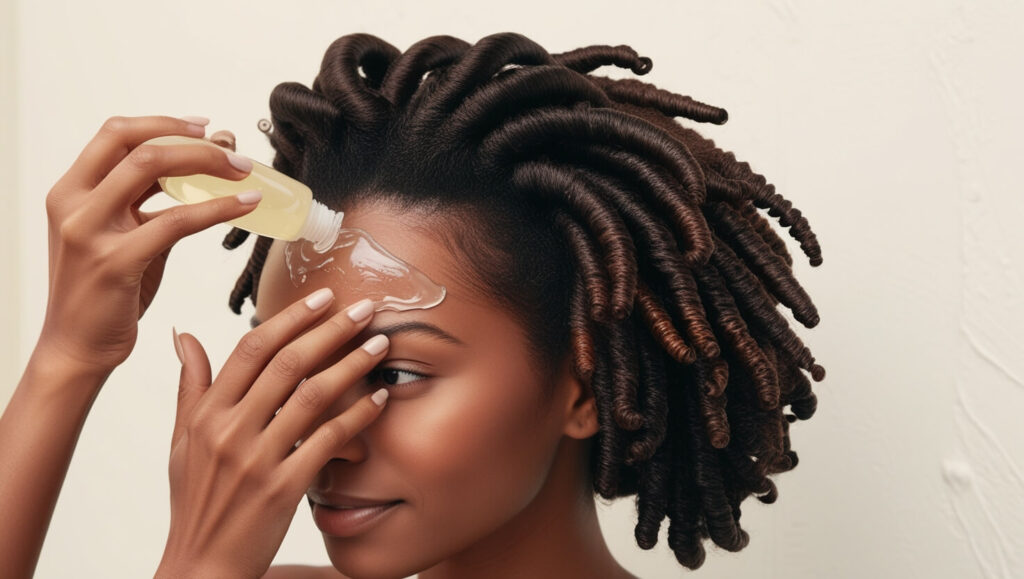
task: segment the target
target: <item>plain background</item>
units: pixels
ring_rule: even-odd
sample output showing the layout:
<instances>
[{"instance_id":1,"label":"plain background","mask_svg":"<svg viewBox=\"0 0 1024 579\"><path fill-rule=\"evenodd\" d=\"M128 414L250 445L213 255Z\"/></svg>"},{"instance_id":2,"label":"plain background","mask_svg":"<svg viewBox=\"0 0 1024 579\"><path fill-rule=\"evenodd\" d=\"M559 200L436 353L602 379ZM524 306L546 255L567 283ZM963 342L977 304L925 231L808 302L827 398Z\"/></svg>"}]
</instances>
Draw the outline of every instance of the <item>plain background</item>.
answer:
<instances>
[{"instance_id":1,"label":"plain background","mask_svg":"<svg viewBox=\"0 0 1024 579\"><path fill-rule=\"evenodd\" d=\"M268 93L280 81L312 83L327 45L343 34L370 31L403 50L426 35L450 34L472 42L497 31L521 31L554 53L593 44L627 44L654 60L653 71L642 79L729 110L727 125L697 127L762 173L807 216L823 247L824 266L811 269L792 241L797 275L819 308L822 322L814 329L797 328L829 376L815 386L820 408L812 420L791 426L800 466L775 478L781 494L774 506L747 499L741 521L752 541L740 554L710 548L699 577L963 578L1024 577L1024 441L1020 426L1024 396L1024 341L1016 328L1024 321L1019 139L1024 130L1020 74L1024 9L1022 2L923 0L896 2L550 2L270 2L35 2L7 0L0 14L0 131L3 225L0 229L0 309L4 330L0 336L0 403L8 399L40 329L47 294L44 196L106 119L113 115L204 115L213 119L207 133L226 128L238 135L238 151L269 164L272 152L256 122L268 116ZM248 324L228 311L226 298L249 252L222 250L222 225L176 246L157 302L143 319L136 352L108 381L85 426L39 564L37 577L139 577L152 575L162 552L168 526L166 463L179 368L172 348L171 325L199 336L218 368ZM649 553L634 545L632 500L601 508L602 526L614 555L635 574L651 579L687 576L662 539ZM318 532L302 504L276 562L328 564Z\"/></svg>"}]
</instances>

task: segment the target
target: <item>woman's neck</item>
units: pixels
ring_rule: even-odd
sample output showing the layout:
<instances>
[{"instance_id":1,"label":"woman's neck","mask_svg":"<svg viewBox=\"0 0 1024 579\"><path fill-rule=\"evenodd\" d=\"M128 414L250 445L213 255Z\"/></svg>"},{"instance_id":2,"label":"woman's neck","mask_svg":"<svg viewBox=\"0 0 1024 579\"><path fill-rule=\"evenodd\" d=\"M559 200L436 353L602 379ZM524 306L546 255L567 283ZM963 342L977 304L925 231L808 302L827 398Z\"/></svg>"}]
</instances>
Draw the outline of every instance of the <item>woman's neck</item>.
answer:
<instances>
[{"instance_id":1,"label":"woman's neck","mask_svg":"<svg viewBox=\"0 0 1024 579\"><path fill-rule=\"evenodd\" d=\"M511 520L491 534L459 553L418 574L418 579L463 579L485 577L496 579L529 577L592 578L622 579L635 578L619 565L608 549L600 528L592 492L584 479L586 453L582 448L585 442L566 437L557 451L549 477L533 501Z\"/></svg>"}]
</instances>

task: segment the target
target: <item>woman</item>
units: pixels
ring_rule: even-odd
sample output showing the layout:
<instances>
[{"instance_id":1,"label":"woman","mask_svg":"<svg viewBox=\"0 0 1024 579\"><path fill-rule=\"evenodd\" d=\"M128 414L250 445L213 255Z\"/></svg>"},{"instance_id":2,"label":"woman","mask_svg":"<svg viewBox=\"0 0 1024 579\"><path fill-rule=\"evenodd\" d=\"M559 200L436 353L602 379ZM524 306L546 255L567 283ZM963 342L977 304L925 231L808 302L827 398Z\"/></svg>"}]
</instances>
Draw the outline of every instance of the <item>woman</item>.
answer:
<instances>
[{"instance_id":1,"label":"woman","mask_svg":"<svg viewBox=\"0 0 1024 579\"><path fill-rule=\"evenodd\" d=\"M652 63L626 46L592 46L554 56L522 35L502 32L472 44L447 36L428 37L403 52L369 34L346 35L331 44L312 88L284 82L271 93L273 167L308 184L322 203L345 211L345 226L363 229L387 249L447 288L445 300L431 309L377 313L342 277L323 271L296 285L288 272L285 244L261 237L230 299L236 313L247 296L256 304L256 326L239 344L215 379L200 342L186 333L174 338L183 367L170 464L172 518L159 576L378 577L632 577L610 555L598 527L593 498L637 497L636 542L649 550L667 516L669 544L681 564L694 570L704 563L704 539L736 552L750 539L739 525L740 503L751 494L768 504L778 496L770 475L795 468L788 423L812 416L817 402L803 369L819 382L825 374L776 308L780 301L807 328L818 324L817 310L791 273L792 257L758 208L781 220L815 266L821 251L805 219L761 175L671 117L722 124L726 111L638 82L590 75L598 66L615 65L644 75ZM51 295L41 339L0 425L3 496L0 520L14 540L0 547L0 557L31 574L81 424L106 375L131 352L138 319L153 296L170 247L180 237L251 211L258 194L149 213L138 211L158 176L203 173L241 180L230 156L210 147L137 145L160 134L203 134L180 119L149 117L109 121L47 198L51 227ZM324 536L333 569L269 567L303 493ZM247 236L235 229L224 244L236 248Z\"/></svg>"}]
</instances>

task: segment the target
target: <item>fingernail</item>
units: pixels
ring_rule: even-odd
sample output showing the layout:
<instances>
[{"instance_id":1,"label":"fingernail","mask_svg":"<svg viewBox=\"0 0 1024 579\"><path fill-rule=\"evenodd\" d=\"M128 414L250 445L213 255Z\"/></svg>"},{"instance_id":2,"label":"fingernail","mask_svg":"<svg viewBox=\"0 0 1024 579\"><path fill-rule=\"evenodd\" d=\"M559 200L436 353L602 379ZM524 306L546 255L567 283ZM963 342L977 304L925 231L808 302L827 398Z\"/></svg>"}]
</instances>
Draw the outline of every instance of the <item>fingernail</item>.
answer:
<instances>
[{"instance_id":1,"label":"fingernail","mask_svg":"<svg viewBox=\"0 0 1024 579\"><path fill-rule=\"evenodd\" d=\"M185 121L191 123L203 126L208 125L211 119L201 116L181 116L180 119Z\"/></svg>"},{"instance_id":2,"label":"fingernail","mask_svg":"<svg viewBox=\"0 0 1024 579\"><path fill-rule=\"evenodd\" d=\"M176 330L175 326L172 326L173 339L175 350L181 364L185 364L183 351L179 335Z\"/></svg>"},{"instance_id":3,"label":"fingernail","mask_svg":"<svg viewBox=\"0 0 1024 579\"><path fill-rule=\"evenodd\" d=\"M389 341L386 335L382 334L379 334L367 340L361 347L369 354L375 356L383 352L387 348Z\"/></svg>"},{"instance_id":4,"label":"fingernail","mask_svg":"<svg viewBox=\"0 0 1024 579\"><path fill-rule=\"evenodd\" d=\"M231 165L240 171L247 172L251 171L253 167L252 161L251 161L243 156L231 151L225 150L225 152Z\"/></svg>"},{"instance_id":5,"label":"fingernail","mask_svg":"<svg viewBox=\"0 0 1024 579\"><path fill-rule=\"evenodd\" d=\"M240 203L245 204L255 204L259 202L262 198L262 192L258 190L250 190L237 194L236 197Z\"/></svg>"},{"instance_id":6,"label":"fingernail","mask_svg":"<svg viewBox=\"0 0 1024 579\"><path fill-rule=\"evenodd\" d=\"M378 406L382 406L388 397L388 392L386 388L381 388L371 396L371 400Z\"/></svg>"},{"instance_id":7,"label":"fingernail","mask_svg":"<svg viewBox=\"0 0 1024 579\"><path fill-rule=\"evenodd\" d=\"M348 317L354 322L359 322L369 317L373 310L373 301L367 298L350 306L347 310Z\"/></svg>"},{"instance_id":8,"label":"fingernail","mask_svg":"<svg viewBox=\"0 0 1024 579\"><path fill-rule=\"evenodd\" d=\"M333 297L333 291L329 288L321 288L307 297L305 301L306 305L312 310L317 310L323 307L329 303Z\"/></svg>"}]
</instances>

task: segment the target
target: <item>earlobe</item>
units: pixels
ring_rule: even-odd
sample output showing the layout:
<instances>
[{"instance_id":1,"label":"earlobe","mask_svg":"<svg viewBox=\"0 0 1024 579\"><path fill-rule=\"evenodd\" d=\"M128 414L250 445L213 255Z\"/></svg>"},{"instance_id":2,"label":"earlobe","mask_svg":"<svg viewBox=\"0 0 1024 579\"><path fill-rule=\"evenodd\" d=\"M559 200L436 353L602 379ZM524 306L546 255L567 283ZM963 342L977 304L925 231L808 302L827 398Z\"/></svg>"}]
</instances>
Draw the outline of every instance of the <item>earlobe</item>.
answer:
<instances>
[{"instance_id":1,"label":"earlobe","mask_svg":"<svg viewBox=\"0 0 1024 579\"><path fill-rule=\"evenodd\" d=\"M561 375L562 386L568 390L564 434L573 438L582 440L589 438L597 433L599 425L595 399L589 384L582 382L571 370L571 362L564 365Z\"/></svg>"},{"instance_id":2,"label":"earlobe","mask_svg":"<svg viewBox=\"0 0 1024 579\"><path fill-rule=\"evenodd\" d=\"M571 418L566 424L564 433L569 436L579 439L587 439L597 433L598 429L598 421L594 397L589 397L585 401L581 401L573 409Z\"/></svg>"}]
</instances>

